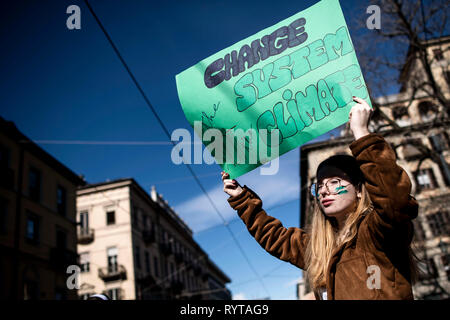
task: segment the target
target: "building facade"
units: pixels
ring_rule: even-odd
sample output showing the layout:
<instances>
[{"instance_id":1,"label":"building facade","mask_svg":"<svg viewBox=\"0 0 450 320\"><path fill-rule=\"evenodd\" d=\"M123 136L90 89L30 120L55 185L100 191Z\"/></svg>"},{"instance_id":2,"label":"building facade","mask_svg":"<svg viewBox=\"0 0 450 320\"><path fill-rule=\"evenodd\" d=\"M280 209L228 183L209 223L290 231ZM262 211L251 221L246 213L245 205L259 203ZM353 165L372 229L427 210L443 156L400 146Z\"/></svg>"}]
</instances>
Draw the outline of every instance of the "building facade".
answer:
<instances>
[{"instance_id":1,"label":"building facade","mask_svg":"<svg viewBox=\"0 0 450 320\"><path fill-rule=\"evenodd\" d=\"M34 299L38 300L69 299L77 299L77 292L68 288L66 284L68 266L77 264L76 247L76 214L75 203L77 187L85 183L82 179L20 132L12 122L6 121L0 117L0 299L22 300Z\"/></svg>"},{"instance_id":2,"label":"building facade","mask_svg":"<svg viewBox=\"0 0 450 320\"><path fill-rule=\"evenodd\" d=\"M410 58L400 74L401 91L396 94L372 100L388 117L388 119L378 116L373 118L370 125L371 132L378 132L384 136L396 153L399 165L405 169L412 182L412 194L419 202L419 217L414 220L415 234L413 241L413 249L418 258L419 278L413 288L415 299L444 299L450 297L450 211L450 172L449 168L450 158L450 121L448 114L434 97L420 90L413 96L414 91L426 76L419 60ZM345 126L340 137L329 140L302 146L300 160L301 190L301 200L300 226L305 229L311 221L313 199L308 188L314 181L318 164L333 154L351 154L348 146L353 140L351 133ZM426 42L432 73L445 98L450 101L450 36ZM311 291L306 280L298 284L299 300ZM394 128L387 119L393 120L400 127ZM415 54L410 51L409 56Z\"/></svg>"},{"instance_id":3,"label":"building facade","mask_svg":"<svg viewBox=\"0 0 450 320\"><path fill-rule=\"evenodd\" d=\"M191 230L153 187L149 195L132 179L122 179L116 181L87 185L77 191L78 247L81 271L79 297L85 299L94 293L104 293L113 299L139 300L146 299L231 299L231 295L225 284L231 281L210 259L193 239Z\"/></svg>"}]
</instances>

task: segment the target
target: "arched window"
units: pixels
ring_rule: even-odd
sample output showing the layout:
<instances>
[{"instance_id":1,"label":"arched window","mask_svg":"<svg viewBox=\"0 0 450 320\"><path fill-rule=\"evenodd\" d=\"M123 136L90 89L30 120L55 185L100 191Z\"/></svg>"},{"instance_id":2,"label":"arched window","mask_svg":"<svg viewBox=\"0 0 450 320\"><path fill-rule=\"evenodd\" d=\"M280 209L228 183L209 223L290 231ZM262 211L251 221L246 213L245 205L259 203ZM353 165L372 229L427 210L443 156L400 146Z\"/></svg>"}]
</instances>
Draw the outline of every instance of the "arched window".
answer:
<instances>
[{"instance_id":1,"label":"arched window","mask_svg":"<svg viewBox=\"0 0 450 320\"><path fill-rule=\"evenodd\" d=\"M408 108L403 106L398 106L393 109L393 117L399 126L406 126L411 124L410 117L408 112Z\"/></svg>"},{"instance_id":2,"label":"arched window","mask_svg":"<svg viewBox=\"0 0 450 320\"><path fill-rule=\"evenodd\" d=\"M423 122L427 122L433 120L435 117L438 111L438 107L436 105L429 101L424 101L420 103L419 103L418 107L419 113Z\"/></svg>"}]
</instances>

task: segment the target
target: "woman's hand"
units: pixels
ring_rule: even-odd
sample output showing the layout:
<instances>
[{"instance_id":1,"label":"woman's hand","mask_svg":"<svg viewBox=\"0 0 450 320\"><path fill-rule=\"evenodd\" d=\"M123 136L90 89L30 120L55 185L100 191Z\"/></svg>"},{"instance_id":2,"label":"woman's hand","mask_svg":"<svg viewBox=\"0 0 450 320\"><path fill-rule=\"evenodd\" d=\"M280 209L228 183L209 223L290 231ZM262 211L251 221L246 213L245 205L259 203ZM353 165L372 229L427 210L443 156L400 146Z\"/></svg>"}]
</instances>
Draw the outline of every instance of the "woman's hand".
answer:
<instances>
[{"instance_id":1,"label":"woman's hand","mask_svg":"<svg viewBox=\"0 0 450 320\"><path fill-rule=\"evenodd\" d=\"M229 179L229 174L225 172L222 171L221 174L224 186L223 191L229 195L232 196L236 196L240 194L243 190L242 188L237 181L233 179L234 180Z\"/></svg>"},{"instance_id":2,"label":"woman's hand","mask_svg":"<svg viewBox=\"0 0 450 320\"><path fill-rule=\"evenodd\" d=\"M367 103L366 101L362 99L357 97L353 97L353 101L358 102L352 108L349 114L349 119L350 129L352 130L355 140L357 140L362 137L370 133L368 129L369 120L371 115L373 111L371 107Z\"/></svg>"}]
</instances>

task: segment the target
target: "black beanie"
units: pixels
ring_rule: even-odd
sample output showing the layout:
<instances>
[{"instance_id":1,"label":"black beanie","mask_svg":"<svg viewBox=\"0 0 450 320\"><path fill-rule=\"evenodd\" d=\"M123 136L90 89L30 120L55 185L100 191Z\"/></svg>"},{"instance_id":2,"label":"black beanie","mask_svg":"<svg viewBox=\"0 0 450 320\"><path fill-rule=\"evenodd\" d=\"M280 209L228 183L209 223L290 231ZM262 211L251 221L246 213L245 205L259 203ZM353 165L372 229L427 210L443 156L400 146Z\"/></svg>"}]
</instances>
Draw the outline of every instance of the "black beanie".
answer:
<instances>
[{"instance_id":1,"label":"black beanie","mask_svg":"<svg viewBox=\"0 0 450 320\"><path fill-rule=\"evenodd\" d=\"M359 184L364 182L364 176L360 169L358 164L356 160L353 156L347 155L335 155L321 162L317 169L317 182L319 182L326 178L337 176L349 180L355 187Z\"/></svg>"}]
</instances>

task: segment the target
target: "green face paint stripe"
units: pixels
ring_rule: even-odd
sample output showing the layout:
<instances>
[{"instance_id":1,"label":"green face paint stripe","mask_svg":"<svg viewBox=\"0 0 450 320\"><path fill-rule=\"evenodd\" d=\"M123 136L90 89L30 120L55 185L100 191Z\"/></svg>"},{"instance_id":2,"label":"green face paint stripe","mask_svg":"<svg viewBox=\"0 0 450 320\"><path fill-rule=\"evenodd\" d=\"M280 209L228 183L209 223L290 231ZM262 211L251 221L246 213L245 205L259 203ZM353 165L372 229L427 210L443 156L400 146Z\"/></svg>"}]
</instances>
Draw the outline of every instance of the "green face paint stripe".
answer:
<instances>
[{"instance_id":1,"label":"green face paint stripe","mask_svg":"<svg viewBox=\"0 0 450 320\"><path fill-rule=\"evenodd\" d=\"M338 191L344 189L346 188L343 186L341 186L337 188L336 187L335 191Z\"/></svg>"},{"instance_id":2,"label":"green face paint stripe","mask_svg":"<svg viewBox=\"0 0 450 320\"><path fill-rule=\"evenodd\" d=\"M348 191L347 190L343 190L337 193L338 195L348 193Z\"/></svg>"}]
</instances>

